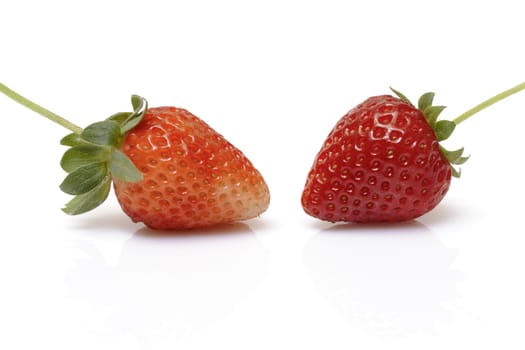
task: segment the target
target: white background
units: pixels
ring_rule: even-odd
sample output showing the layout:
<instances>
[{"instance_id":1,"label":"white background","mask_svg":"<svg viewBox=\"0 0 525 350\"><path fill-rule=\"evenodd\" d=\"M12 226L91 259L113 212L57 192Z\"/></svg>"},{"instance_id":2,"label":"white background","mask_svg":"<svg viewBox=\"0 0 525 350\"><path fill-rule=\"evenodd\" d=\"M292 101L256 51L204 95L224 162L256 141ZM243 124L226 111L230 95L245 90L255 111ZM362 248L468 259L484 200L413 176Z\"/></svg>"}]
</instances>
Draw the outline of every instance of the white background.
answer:
<instances>
[{"instance_id":1,"label":"white background","mask_svg":"<svg viewBox=\"0 0 525 350\"><path fill-rule=\"evenodd\" d=\"M68 198L57 189L64 175L58 164L64 149L58 142L68 131L0 96L1 203L0 252L0 349L70 348L77 349L462 349L470 348L525 349L525 314L523 200L523 141L525 92L515 95L461 124L447 144L450 148L464 146L471 158L439 207L418 220L398 225L331 225L305 215L300 205L300 195L311 163L326 135L345 112L369 96L388 93L391 85L414 100L425 91L436 91L436 103L449 106L442 115L451 119L479 102L525 80L525 58L523 5L516 1L217 1L1 1L0 6L0 81L81 126L130 109L129 96L135 93L147 98L151 106L172 105L183 107L198 115L243 151L266 178L272 194L271 208L258 219L215 229L176 233L156 233L130 221L120 210L113 194L98 211L72 218L59 211Z\"/></svg>"}]
</instances>

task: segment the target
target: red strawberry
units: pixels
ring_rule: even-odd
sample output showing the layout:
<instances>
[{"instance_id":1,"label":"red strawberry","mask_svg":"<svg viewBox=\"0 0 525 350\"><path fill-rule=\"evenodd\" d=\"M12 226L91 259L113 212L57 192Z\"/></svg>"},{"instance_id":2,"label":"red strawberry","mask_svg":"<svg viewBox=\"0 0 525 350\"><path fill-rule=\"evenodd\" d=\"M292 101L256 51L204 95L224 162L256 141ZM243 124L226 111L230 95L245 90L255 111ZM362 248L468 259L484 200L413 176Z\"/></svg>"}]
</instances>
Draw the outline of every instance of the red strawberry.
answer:
<instances>
[{"instance_id":1,"label":"red strawberry","mask_svg":"<svg viewBox=\"0 0 525 350\"><path fill-rule=\"evenodd\" d=\"M459 177L460 173L452 166L463 163L469 158L462 156L463 148L455 151L446 151L439 143L450 136L456 125L482 109L504 98L525 88L525 82L484 102L452 121L437 120L444 106L432 106L434 93L423 94L416 108L403 94L393 90L398 96L373 96L357 106L342 117L330 133L316 157L307 178L301 200L304 211L313 217L332 222L394 222L408 220L421 216L434 208L444 197L449 189L452 176Z\"/></svg>"},{"instance_id":2,"label":"red strawberry","mask_svg":"<svg viewBox=\"0 0 525 350\"><path fill-rule=\"evenodd\" d=\"M236 148L204 122L185 110L173 107L147 108L147 102L139 96L132 96L134 111L114 114L102 122L94 123L83 129L55 114L37 105L0 83L0 91L23 105L69 129L72 133L63 138L61 144L72 147L62 157L61 166L68 174L60 186L63 191L75 196L63 209L66 213L73 215L84 213L97 207L108 197L113 179L115 193L123 210L132 220L142 222L153 229L183 229L208 226L250 219L263 213L269 206L269 190L263 178L241 151Z\"/></svg>"},{"instance_id":3,"label":"red strawberry","mask_svg":"<svg viewBox=\"0 0 525 350\"><path fill-rule=\"evenodd\" d=\"M243 220L255 217L267 209L269 202L269 191L261 175L241 152L201 120L186 110L172 107L149 108L141 123L128 133L122 146L122 150L142 172L144 179L138 182L130 182L114 179L115 192L122 208L134 221L140 221L153 228L189 228Z\"/></svg>"}]
</instances>

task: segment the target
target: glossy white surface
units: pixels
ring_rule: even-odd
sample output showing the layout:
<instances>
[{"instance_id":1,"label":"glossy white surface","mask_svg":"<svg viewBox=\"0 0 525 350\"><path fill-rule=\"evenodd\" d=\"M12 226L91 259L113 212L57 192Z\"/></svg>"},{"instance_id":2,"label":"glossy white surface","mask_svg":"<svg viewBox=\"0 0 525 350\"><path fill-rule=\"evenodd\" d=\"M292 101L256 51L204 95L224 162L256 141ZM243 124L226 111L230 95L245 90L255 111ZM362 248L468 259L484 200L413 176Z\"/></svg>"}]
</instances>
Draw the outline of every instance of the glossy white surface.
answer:
<instances>
[{"instance_id":1,"label":"glossy white surface","mask_svg":"<svg viewBox=\"0 0 525 350\"><path fill-rule=\"evenodd\" d=\"M369 96L388 93L389 84L415 99L426 90L436 91L436 102L449 106L442 115L451 119L480 101L525 80L522 6L512 1L447 2L369 1L352 6L343 1L187 2L93 1L80 5L74 2L24 0L0 4L1 59L0 81L82 126L129 108L129 96L135 92L146 97L152 106L172 104L193 111L240 148L264 175L273 194L270 209L258 219L208 230L177 233L156 233L130 222L120 211L113 195L100 209L81 217L68 217L58 209L69 199L57 189L64 175L58 164L64 149L57 142L67 131L0 96L3 219L0 237L0 349L70 348L75 349L468 349L473 348L524 349L525 312L523 202L522 170L525 91L462 123L447 144L450 148L464 146L472 156L439 208L415 221L396 225L333 225L312 219L302 212L299 200L308 169L325 136L345 112Z\"/></svg>"}]
</instances>

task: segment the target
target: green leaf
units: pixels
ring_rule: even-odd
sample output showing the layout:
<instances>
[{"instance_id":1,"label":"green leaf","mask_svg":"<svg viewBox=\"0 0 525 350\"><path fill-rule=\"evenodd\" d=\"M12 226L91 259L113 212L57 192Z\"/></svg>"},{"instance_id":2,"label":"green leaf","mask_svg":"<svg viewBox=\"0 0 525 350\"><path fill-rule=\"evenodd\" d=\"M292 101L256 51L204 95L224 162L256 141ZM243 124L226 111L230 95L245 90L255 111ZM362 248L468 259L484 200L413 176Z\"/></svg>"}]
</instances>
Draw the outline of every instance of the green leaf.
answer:
<instances>
[{"instance_id":1,"label":"green leaf","mask_svg":"<svg viewBox=\"0 0 525 350\"><path fill-rule=\"evenodd\" d=\"M62 210L66 213L70 215L76 215L84 213L93 209L97 207L102 203L103 203L108 196L111 186L111 178L108 174L98 185L88 192L76 196L70 201L66 205Z\"/></svg>"},{"instance_id":2,"label":"green leaf","mask_svg":"<svg viewBox=\"0 0 525 350\"><path fill-rule=\"evenodd\" d=\"M123 153L117 149L113 149L109 165L110 171L113 176L121 180L130 182L134 182L139 181L143 179L143 175L136 167L130 159Z\"/></svg>"},{"instance_id":3,"label":"green leaf","mask_svg":"<svg viewBox=\"0 0 525 350\"><path fill-rule=\"evenodd\" d=\"M395 94L403 101L412 105L413 105L409 99L403 94L400 92L396 90L391 87L390 86L390 90Z\"/></svg>"},{"instance_id":4,"label":"green leaf","mask_svg":"<svg viewBox=\"0 0 525 350\"><path fill-rule=\"evenodd\" d=\"M434 128L436 121L441 113L446 107L444 106L430 106L423 110L423 113L425 117L425 118L430 125L430 126Z\"/></svg>"},{"instance_id":5,"label":"green leaf","mask_svg":"<svg viewBox=\"0 0 525 350\"><path fill-rule=\"evenodd\" d=\"M438 141L442 141L448 139L451 135L455 129L456 125L453 121L445 120L441 120L436 123L434 130Z\"/></svg>"},{"instance_id":6,"label":"green leaf","mask_svg":"<svg viewBox=\"0 0 525 350\"><path fill-rule=\"evenodd\" d=\"M110 155L110 148L93 145L81 145L69 149L65 152L61 160L60 165L65 171L69 173L87 165L94 163L109 161Z\"/></svg>"},{"instance_id":7,"label":"green leaf","mask_svg":"<svg viewBox=\"0 0 525 350\"><path fill-rule=\"evenodd\" d=\"M97 122L92 124L85 128L81 134L80 133L81 138L89 142L100 145L109 145L114 146L118 144L120 135L120 128L118 123L114 121L110 120L105 120L107 121Z\"/></svg>"},{"instance_id":8,"label":"green leaf","mask_svg":"<svg viewBox=\"0 0 525 350\"><path fill-rule=\"evenodd\" d=\"M423 94L420 98L418 102L418 109L423 112L427 108L431 106L432 106L433 99L436 93L430 92L427 93Z\"/></svg>"},{"instance_id":9,"label":"green leaf","mask_svg":"<svg viewBox=\"0 0 525 350\"><path fill-rule=\"evenodd\" d=\"M60 189L67 194L76 195L82 194L88 192L97 186L104 179L107 174L107 162L100 162L98 163L93 163L79 168L69 174L64 180L60 186Z\"/></svg>"}]
</instances>

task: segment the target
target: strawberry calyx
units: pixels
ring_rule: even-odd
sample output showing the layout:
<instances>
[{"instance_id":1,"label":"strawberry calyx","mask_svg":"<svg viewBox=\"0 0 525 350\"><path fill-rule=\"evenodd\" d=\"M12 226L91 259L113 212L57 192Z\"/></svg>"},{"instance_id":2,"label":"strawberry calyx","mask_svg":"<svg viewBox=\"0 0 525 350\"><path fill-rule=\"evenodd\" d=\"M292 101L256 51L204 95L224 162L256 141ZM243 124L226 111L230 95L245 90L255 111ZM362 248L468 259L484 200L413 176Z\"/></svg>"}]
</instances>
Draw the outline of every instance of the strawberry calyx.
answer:
<instances>
[{"instance_id":1,"label":"strawberry calyx","mask_svg":"<svg viewBox=\"0 0 525 350\"><path fill-rule=\"evenodd\" d=\"M432 105L434 93L426 93L421 96L418 102L418 108L423 114L425 118L434 131L438 141L443 141L450 137L456 126L486 108L504 99L525 89L525 81L496 95L484 101L463 113L451 121L449 120L437 120L439 115L445 107ZM461 173L453 165L461 165L467 161L470 157L463 157L463 148L453 151L448 151L440 145L440 149L442 153L450 163L452 170L452 175L459 178ZM409 99L401 93L391 88L392 91L403 101L413 106Z\"/></svg>"},{"instance_id":2,"label":"strawberry calyx","mask_svg":"<svg viewBox=\"0 0 525 350\"><path fill-rule=\"evenodd\" d=\"M96 122L86 127L79 133L70 133L59 142L63 145L71 147L64 154L60 162L61 166L68 174L60 185L60 189L65 193L76 196L61 209L68 214L73 215L82 214L95 208L105 201L110 191L112 177L126 181L133 182L142 180L142 174L125 154L120 151L120 147L126 134L141 121L147 109L147 100L134 94L131 99L134 111L117 113L100 122Z\"/></svg>"},{"instance_id":3,"label":"strawberry calyx","mask_svg":"<svg viewBox=\"0 0 525 350\"><path fill-rule=\"evenodd\" d=\"M75 197L67 203L62 210L68 214L73 215L82 214L95 208L105 201L110 191L112 178L114 177L124 181L133 182L142 180L143 176L128 157L119 149L127 133L140 123L144 116L148 107L147 100L134 94L131 98L133 112L122 112L114 114L103 121L93 123L84 129L33 102L1 83L0 84L0 92L22 105L71 131L72 132L60 140L61 144L70 147L64 154L60 162L61 166L68 174L60 185L62 191Z\"/></svg>"},{"instance_id":4,"label":"strawberry calyx","mask_svg":"<svg viewBox=\"0 0 525 350\"><path fill-rule=\"evenodd\" d=\"M425 118L434 131L435 135L439 142L448 139L458 125L484 109L504 99L525 89L525 81L496 95L480 103L452 120L437 120L439 115L446 108L443 106L432 106L433 100L435 94L431 92L423 94L419 99L417 108L422 112ZM442 153L450 163L453 176L459 178L462 173L458 170L453 166L463 164L470 158L463 156L463 148L452 151L447 150L440 145L440 149ZM398 91L391 88L392 91L402 100L410 105L414 106L407 97Z\"/></svg>"},{"instance_id":5,"label":"strawberry calyx","mask_svg":"<svg viewBox=\"0 0 525 350\"><path fill-rule=\"evenodd\" d=\"M420 97L418 101L417 107L422 113L428 123L433 130L439 142L446 140L451 136L456 127L455 121L441 119L443 120L438 120L438 118L446 106L436 105L438 106L433 105L433 101L435 93L431 92L427 92ZM451 151L446 149L440 144L440 149L442 153L451 165L452 174L454 177L459 178L461 174L461 170L456 168L455 165L463 165L469 158L469 156L463 156L464 148ZM405 95L394 89L390 88L400 99L409 104L416 107Z\"/></svg>"}]
</instances>

